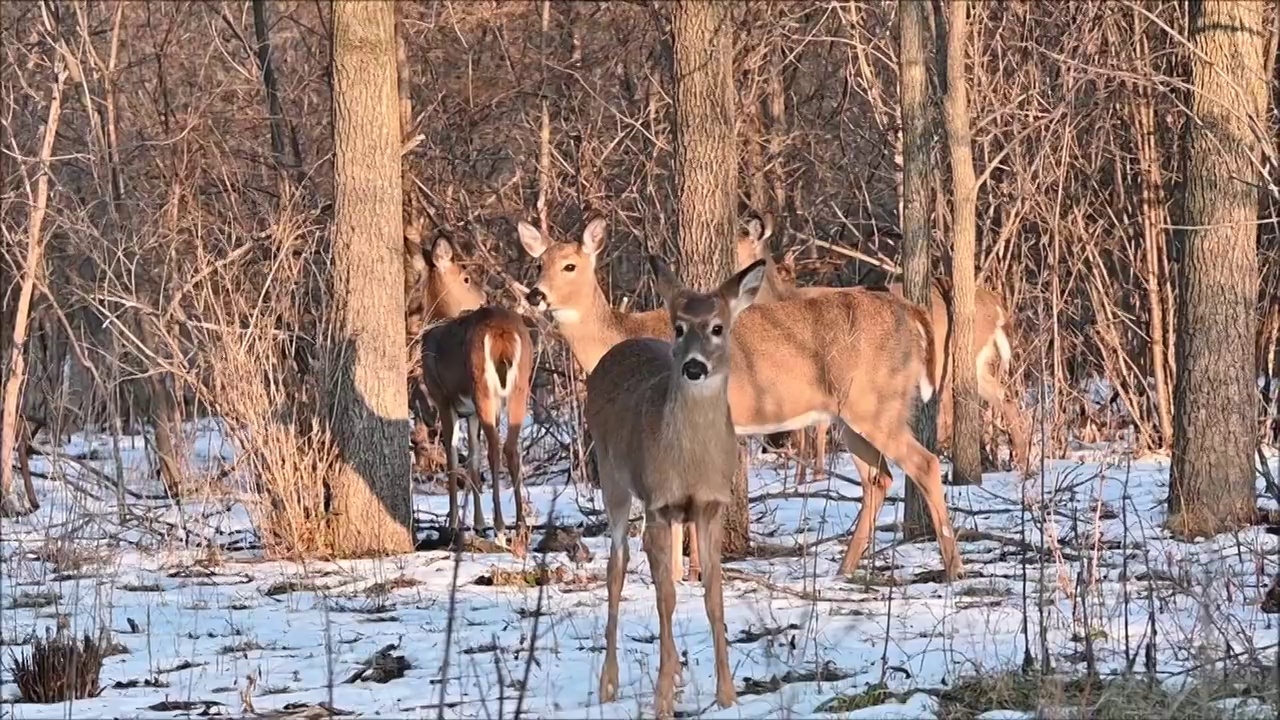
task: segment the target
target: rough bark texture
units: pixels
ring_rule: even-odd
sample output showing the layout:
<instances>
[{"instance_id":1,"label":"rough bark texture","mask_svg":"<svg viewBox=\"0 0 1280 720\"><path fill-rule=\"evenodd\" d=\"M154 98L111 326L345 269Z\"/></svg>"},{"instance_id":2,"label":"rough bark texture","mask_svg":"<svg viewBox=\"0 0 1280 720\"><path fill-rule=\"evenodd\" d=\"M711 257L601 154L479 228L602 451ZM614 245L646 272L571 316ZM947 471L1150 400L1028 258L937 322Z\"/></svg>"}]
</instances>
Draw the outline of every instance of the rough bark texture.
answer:
<instances>
[{"instance_id":1,"label":"rough bark texture","mask_svg":"<svg viewBox=\"0 0 1280 720\"><path fill-rule=\"evenodd\" d=\"M673 5L672 21L675 86L675 162L678 199L677 240L678 273L687 285L703 290L713 288L734 272L733 245L736 226L738 153L735 132L735 94L733 74L733 28L729 3L700 0L683 0ZM749 545L746 470L741 468L735 480L732 506L725 511L723 553L730 555L745 553Z\"/></svg>"},{"instance_id":2,"label":"rough bark texture","mask_svg":"<svg viewBox=\"0 0 1280 720\"><path fill-rule=\"evenodd\" d=\"M929 183L930 143L926 55L927 39L927 5L917 2L907 2L899 6L899 83L903 166L901 216L900 220L903 234L902 265L905 298L926 308L931 306L932 273L929 250L930 224L929 209L930 187ZM905 533L909 539L932 536L933 528L925 503L913 483L906 483ZM938 403L936 395L933 399L918 406L913 428L917 439L932 452L936 449Z\"/></svg>"},{"instance_id":3,"label":"rough bark texture","mask_svg":"<svg viewBox=\"0 0 1280 720\"><path fill-rule=\"evenodd\" d=\"M1175 433L1170 496L1170 524L1172 531L1188 536L1207 536L1249 521L1254 513L1257 398L1253 357L1247 350L1254 342L1258 267L1256 251L1260 143L1253 127L1266 127L1265 30L1261 2L1189 2L1192 43L1192 119L1188 119L1184 161L1185 168L1184 211L1176 239L1180 255L1174 403Z\"/></svg>"},{"instance_id":4,"label":"rough bark texture","mask_svg":"<svg viewBox=\"0 0 1280 720\"><path fill-rule=\"evenodd\" d=\"M403 285L402 194L399 152L401 136L396 67L395 7L391 1L339 0L333 7L333 48L335 187L331 316L335 331L327 358L331 375L332 431L341 457L330 491L331 532L334 551L347 557L412 551L413 546L408 441L404 294L386 291Z\"/></svg>"},{"instance_id":5,"label":"rough bark texture","mask_svg":"<svg viewBox=\"0 0 1280 720\"><path fill-rule=\"evenodd\" d=\"M947 86L944 114L951 164L953 192L952 223L952 316L950 344L953 427L951 444L954 484L981 484L981 409L976 385L974 339L976 214L976 182L972 156L965 59L968 34L968 0L951 0L949 6L947 36Z\"/></svg>"}]
</instances>

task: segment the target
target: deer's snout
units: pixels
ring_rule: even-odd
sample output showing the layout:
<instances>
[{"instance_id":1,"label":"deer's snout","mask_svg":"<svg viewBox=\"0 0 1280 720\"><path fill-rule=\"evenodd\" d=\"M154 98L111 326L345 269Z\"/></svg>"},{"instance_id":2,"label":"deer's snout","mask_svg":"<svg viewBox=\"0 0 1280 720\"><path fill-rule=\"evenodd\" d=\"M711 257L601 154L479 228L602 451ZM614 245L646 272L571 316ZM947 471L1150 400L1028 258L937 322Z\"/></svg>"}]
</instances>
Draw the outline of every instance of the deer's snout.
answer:
<instances>
[{"instance_id":1,"label":"deer's snout","mask_svg":"<svg viewBox=\"0 0 1280 720\"><path fill-rule=\"evenodd\" d=\"M681 368L681 373L685 379L696 382L705 379L709 374L709 368L701 359L689 359L684 362Z\"/></svg>"},{"instance_id":2,"label":"deer's snout","mask_svg":"<svg viewBox=\"0 0 1280 720\"><path fill-rule=\"evenodd\" d=\"M534 287L528 294L526 298L529 305L540 309L545 305L547 300L546 295L541 289Z\"/></svg>"}]
</instances>

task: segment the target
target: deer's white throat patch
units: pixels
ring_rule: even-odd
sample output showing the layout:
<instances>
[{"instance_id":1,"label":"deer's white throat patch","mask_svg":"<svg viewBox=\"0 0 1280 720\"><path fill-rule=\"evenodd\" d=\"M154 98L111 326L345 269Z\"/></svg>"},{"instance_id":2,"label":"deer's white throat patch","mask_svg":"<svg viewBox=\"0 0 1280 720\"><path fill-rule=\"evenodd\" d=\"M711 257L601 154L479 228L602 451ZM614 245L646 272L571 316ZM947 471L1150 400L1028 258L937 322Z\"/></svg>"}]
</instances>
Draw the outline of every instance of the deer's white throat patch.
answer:
<instances>
[{"instance_id":1,"label":"deer's white throat patch","mask_svg":"<svg viewBox=\"0 0 1280 720\"><path fill-rule=\"evenodd\" d=\"M570 308L557 308L551 310L550 313L557 322L565 324L578 324L581 320L581 314L578 310Z\"/></svg>"}]
</instances>

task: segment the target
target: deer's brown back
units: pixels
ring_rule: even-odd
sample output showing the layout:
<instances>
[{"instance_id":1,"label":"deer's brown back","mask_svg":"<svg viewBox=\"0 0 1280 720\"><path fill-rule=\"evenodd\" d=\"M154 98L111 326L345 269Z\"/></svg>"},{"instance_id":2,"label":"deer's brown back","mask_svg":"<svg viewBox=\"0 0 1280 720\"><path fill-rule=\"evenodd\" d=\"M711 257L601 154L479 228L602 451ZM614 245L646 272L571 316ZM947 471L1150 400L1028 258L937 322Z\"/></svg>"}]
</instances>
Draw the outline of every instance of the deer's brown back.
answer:
<instances>
[{"instance_id":1,"label":"deer's brown back","mask_svg":"<svg viewBox=\"0 0 1280 720\"><path fill-rule=\"evenodd\" d=\"M484 306L431 328L424 335L422 351L424 369L427 379L428 389L437 401L442 401L447 396L474 398L475 389L484 382L485 363L484 337L490 337L490 354L497 360L506 358L514 361L509 373L527 377L532 367L533 350L531 336L520 315L502 306Z\"/></svg>"},{"instance_id":2,"label":"deer's brown back","mask_svg":"<svg viewBox=\"0 0 1280 720\"><path fill-rule=\"evenodd\" d=\"M812 298L753 304L741 313L732 333L728 395L733 425L739 428L772 427L813 413L858 415L867 418L878 417L878 403L895 416L910 412L911 387L917 387L926 354L920 330L912 319L906 301L883 292L859 288L844 288ZM674 333L662 310L619 317L615 326L632 338L647 337L670 341Z\"/></svg>"},{"instance_id":3,"label":"deer's brown back","mask_svg":"<svg viewBox=\"0 0 1280 720\"><path fill-rule=\"evenodd\" d=\"M734 330L729 395L734 425L742 428L774 426L816 412L845 416L855 424L877 421L884 416L908 418L925 360L924 334L904 301L884 293L858 288L811 298L754 305L743 311Z\"/></svg>"}]
</instances>

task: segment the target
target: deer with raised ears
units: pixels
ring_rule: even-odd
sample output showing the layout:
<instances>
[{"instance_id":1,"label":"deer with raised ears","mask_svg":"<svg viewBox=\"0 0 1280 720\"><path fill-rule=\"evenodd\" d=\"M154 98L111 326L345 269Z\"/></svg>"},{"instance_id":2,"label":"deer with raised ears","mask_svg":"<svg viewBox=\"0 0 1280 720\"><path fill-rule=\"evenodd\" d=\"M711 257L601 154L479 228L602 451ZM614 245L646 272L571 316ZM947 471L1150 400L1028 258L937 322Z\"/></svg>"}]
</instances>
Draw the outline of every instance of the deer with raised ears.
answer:
<instances>
[{"instance_id":1,"label":"deer with raised ears","mask_svg":"<svg viewBox=\"0 0 1280 720\"><path fill-rule=\"evenodd\" d=\"M453 318L485 304L485 296L480 283L474 281L471 275L455 258L456 252L453 244L446 235L438 233L428 252L424 252L421 221L414 221L404 225L405 267L405 288L407 304L407 331L411 342L418 339L425 325Z\"/></svg>"},{"instance_id":2,"label":"deer with raised ears","mask_svg":"<svg viewBox=\"0 0 1280 720\"><path fill-rule=\"evenodd\" d=\"M756 303L742 311L730 342L731 370L728 383L730 415L737 435L761 435L793 430L839 419L838 427L864 482L863 505L840 571L850 573L868 545L891 478L884 457L897 462L920 488L937 534L947 576L955 578L964 573L947 510L938 459L915 440L909 422L916 396L932 394L932 327L923 309L884 292L857 290L814 299ZM611 309L595 277L598 257L604 246L604 220L588 222L580 242L552 242L527 222L519 225L520 240L529 254L542 260L539 278L527 297L530 305L550 312L579 364L589 375L609 349L628 338L651 337L670 341L675 336L666 312L624 313Z\"/></svg>"},{"instance_id":3,"label":"deer with raised ears","mask_svg":"<svg viewBox=\"0 0 1280 720\"><path fill-rule=\"evenodd\" d=\"M673 715L675 676L680 662L673 639L672 618L676 601L674 584L681 567L679 544L684 523L693 523L703 563L704 603L714 642L718 705L729 708L737 699L728 659L720 564L721 512L731 500L731 485L737 464L737 443L729 406L729 379L732 375L731 342L735 320L754 299L764 275L764 262L758 262L735 275L710 294L687 290L657 256L649 256L675 343L649 337L626 338L606 351L587 378L586 421L594 440L611 538L607 575L608 607L605 660L600 679L600 701L613 702L618 690L617 640L619 604L629 558L628 525L632 498L640 499L645 511L644 547L654 581L659 622L660 662L655 694L656 716L665 718Z\"/></svg>"},{"instance_id":4,"label":"deer with raised ears","mask_svg":"<svg viewBox=\"0 0 1280 720\"><path fill-rule=\"evenodd\" d=\"M421 381L421 337L424 326L453 318L483 305L486 299L480 285L455 258L456 252L452 243L445 234L438 234L428 251L423 245L423 221L417 219L404 224L404 250L407 342L409 366L408 380L415 417L413 441L416 456L423 457L428 436L427 425L432 419L429 409L414 391Z\"/></svg>"},{"instance_id":5,"label":"deer with raised ears","mask_svg":"<svg viewBox=\"0 0 1280 720\"><path fill-rule=\"evenodd\" d=\"M429 397L441 416L442 442L446 451L449 498L448 529L456 535L460 521L456 483L458 460L454 440L457 419L466 419L468 435L468 483L473 497L474 529L478 531L485 526L480 500L479 431L483 430L488 451L496 532L501 536L506 529L501 508L499 469L504 458L515 495L517 537L529 532L525 521L519 437L526 413L532 376L534 347L522 315L497 305L487 305L427 328L422 340L422 380L416 391L419 403ZM505 442L499 437L498 422L504 408L508 426Z\"/></svg>"},{"instance_id":6,"label":"deer with raised ears","mask_svg":"<svg viewBox=\"0 0 1280 720\"><path fill-rule=\"evenodd\" d=\"M1006 389L1001 378L1006 376L1012 355L1009 333L1011 329L1010 319L998 295L986 288L979 287L975 295L975 313L976 375L979 395L994 408L999 410L1007 427L1014 464L1029 471L1030 441L1028 426L1015 402L1006 396ZM735 247L739 268L763 259L767 264L765 285L758 300L762 303L780 300L822 297L829 294L849 291L854 288L822 286L799 287L795 285L794 255L789 252L781 265L773 261L768 243L773 233L772 216L750 214L745 219ZM930 313L933 341L932 382L936 388L945 388L949 382L950 363L948 349L950 321L947 301L935 282L932 292ZM943 391L940 398L938 437L943 444L949 442L951 431L951 394ZM826 428L819 425L815 465L822 468L825 452ZM889 293L902 297L904 291L901 282L888 285Z\"/></svg>"}]
</instances>

